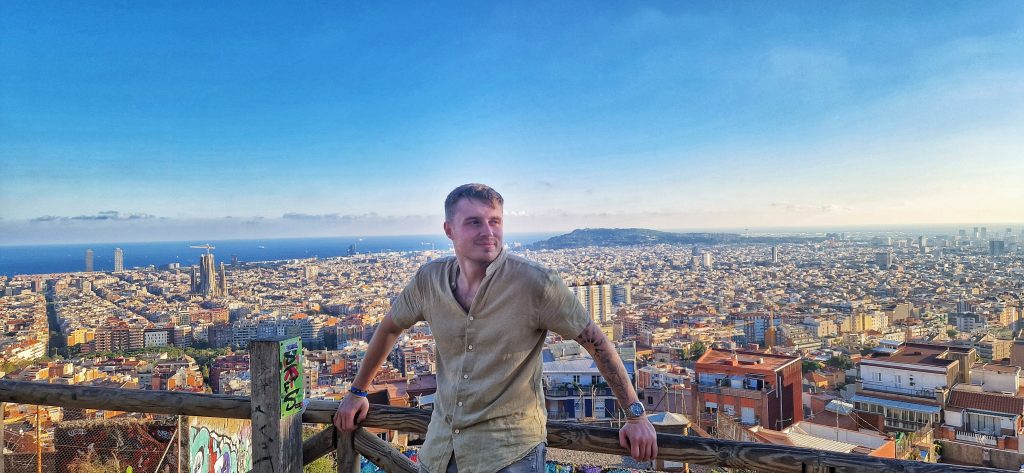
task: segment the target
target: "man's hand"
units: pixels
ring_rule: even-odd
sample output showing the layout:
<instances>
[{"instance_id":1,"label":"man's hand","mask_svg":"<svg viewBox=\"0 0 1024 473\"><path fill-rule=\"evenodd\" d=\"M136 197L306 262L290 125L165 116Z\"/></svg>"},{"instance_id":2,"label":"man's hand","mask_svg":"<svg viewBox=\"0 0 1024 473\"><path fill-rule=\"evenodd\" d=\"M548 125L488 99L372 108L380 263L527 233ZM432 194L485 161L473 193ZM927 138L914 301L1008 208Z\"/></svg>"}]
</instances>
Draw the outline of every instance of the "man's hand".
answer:
<instances>
[{"instance_id":1,"label":"man's hand","mask_svg":"<svg viewBox=\"0 0 1024 473\"><path fill-rule=\"evenodd\" d=\"M353 394L348 394L342 401L333 419L334 425L339 429L345 432L351 432L357 429L367 415L369 408L369 402L365 397L357 396Z\"/></svg>"},{"instance_id":2,"label":"man's hand","mask_svg":"<svg viewBox=\"0 0 1024 473\"><path fill-rule=\"evenodd\" d=\"M653 461L657 454L657 439L655 429L645 415L635 419L629 419L625 425L619 430L619 442L622 447L630 451L630 455L636 460L640 462Z\"/></svg>"}]
</instances>

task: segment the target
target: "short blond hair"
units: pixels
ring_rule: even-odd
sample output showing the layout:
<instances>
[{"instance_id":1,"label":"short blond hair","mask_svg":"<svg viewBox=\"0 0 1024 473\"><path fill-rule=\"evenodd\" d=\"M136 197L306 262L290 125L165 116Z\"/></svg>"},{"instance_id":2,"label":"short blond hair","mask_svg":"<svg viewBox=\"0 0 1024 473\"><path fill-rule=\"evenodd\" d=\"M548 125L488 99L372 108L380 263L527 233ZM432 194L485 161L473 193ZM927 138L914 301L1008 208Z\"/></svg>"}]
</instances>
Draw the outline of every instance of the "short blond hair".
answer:
<instances>
[{"instance_id":1,"label":"short blond hair","mask_svg":"<svg viewBox=\"0 0 1024 473\"><path fill-rule=\"evenodd\" d=\"M492 188L486 185L477 183L470 183L468 184L460 185L450 192L445 200L445 219L450 222L453 216L455 207L460 200L465 199L470 199L485 203L495 207L504 203L503 197L496 191Z\"/></svg>"}]
</instances>

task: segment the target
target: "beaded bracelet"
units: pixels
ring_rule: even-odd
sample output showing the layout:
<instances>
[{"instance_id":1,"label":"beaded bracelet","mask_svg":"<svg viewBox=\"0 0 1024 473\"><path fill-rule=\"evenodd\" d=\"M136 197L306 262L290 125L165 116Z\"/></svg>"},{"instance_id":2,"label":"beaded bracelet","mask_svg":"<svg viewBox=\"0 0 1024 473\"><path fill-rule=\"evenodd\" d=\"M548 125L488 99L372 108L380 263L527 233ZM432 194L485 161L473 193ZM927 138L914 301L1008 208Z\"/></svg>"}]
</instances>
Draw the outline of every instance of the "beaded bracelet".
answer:
<instances>
[{"instance_id":1,"label":"beaded bracelet","mask_svg":"<svg viewBox=\"0 0 1024 473\"><path fill-rule=\"evenodd\" d=\"M367 397L368 393L367 391L359 389L353 386L349 388L349 392L356 395L356 396L363 397Z\"/></svg>"}]
</instances>

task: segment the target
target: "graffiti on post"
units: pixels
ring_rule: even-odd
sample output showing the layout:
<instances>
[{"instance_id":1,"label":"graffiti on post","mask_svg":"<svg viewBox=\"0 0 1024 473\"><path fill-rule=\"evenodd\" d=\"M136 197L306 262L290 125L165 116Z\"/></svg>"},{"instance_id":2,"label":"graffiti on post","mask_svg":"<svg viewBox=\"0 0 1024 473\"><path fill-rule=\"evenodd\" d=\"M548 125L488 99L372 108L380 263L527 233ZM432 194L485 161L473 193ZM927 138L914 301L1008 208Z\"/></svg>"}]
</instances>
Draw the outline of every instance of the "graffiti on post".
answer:
<instances>
[{"instance_id":1,"label":"graffiti on post","mask_svg":"<svg viewBox=\"0 0 1024 473\"><path fill-rule=\"evenodd\" d=\"M189 424L189 455L188 460L190 473L246 473L252 469L251 422L247 420L235 419L192 417Z\"/></svg>"},{"instance_id":2,"label":"graffiti on post","mask_svg":"<svg viewBox=\"0 0 1024 473\"><path fill-rule=\"evenodd\" d=\"M281 390L280 396L281 402L281 417L285 418L301 411L304 397L304 383L301 360L302 343L300 338L297 337L280 342L280 354L281 378L280 382Z\"/></svg>"}]
</instances>

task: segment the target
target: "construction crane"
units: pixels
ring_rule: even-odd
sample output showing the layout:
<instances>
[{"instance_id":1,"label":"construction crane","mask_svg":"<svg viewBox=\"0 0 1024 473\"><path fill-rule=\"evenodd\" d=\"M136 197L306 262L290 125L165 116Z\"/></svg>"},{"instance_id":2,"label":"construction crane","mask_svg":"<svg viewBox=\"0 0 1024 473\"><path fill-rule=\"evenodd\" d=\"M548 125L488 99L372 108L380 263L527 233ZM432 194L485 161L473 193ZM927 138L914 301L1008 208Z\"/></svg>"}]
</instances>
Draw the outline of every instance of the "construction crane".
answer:
<instances>
[{"instance_id":1,"label":"construction crane","mask_svg":"<svg viewBox=\"0 0 1024 473\"><path fill-rule=\"evenodd\" d=\"M190 246L190 248L199 249L205 249L207 250L207 254L210 254L210 250L215 249L215 247L209 244L205 244L203 245L196 245Z\"/></svg>"}]
</instances>

